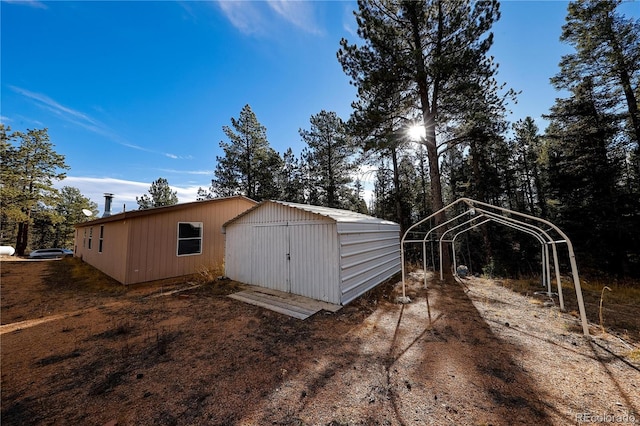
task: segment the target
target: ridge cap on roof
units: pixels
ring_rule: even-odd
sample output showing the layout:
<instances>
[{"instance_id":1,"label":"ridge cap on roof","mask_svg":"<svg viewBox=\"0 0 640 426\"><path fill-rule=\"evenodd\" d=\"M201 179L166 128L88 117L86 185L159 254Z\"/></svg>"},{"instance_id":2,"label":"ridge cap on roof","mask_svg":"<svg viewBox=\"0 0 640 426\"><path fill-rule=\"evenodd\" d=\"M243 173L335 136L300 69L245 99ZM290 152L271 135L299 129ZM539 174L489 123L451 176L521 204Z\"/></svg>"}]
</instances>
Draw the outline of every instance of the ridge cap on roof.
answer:
<instances>
[{"instance_id":1,"label":"ridge cap on roof","mask_svg":"<svg viewBox=\"0 0 640 426\"><path fill-rule=\"evenodd\" d=\"M305 211L310 213L329 218L338 222L345 222L358 220L381 224L393 224L398 225L397 223L385 219L377 218L373 216L348 210L315 205L276 200L264 200L224 223L221 227L225 228L231 223L249 214L263 205L269 203L280 205Z\"/></svg>"}]
</instances>

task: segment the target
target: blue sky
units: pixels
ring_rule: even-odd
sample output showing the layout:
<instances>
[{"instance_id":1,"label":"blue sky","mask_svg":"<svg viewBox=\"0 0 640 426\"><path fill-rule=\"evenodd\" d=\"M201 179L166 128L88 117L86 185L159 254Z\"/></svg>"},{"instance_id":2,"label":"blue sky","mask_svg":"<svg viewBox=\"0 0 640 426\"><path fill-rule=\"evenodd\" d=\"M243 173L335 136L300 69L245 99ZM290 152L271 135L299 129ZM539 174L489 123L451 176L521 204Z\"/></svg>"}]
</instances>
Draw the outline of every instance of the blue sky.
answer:
<instances>
[{"instance_id":1,"label":"blue sky","mask_svg":"<svg viewBox=\"0 0 640 426\"><path fill-rule=\"evenodd\" d=\"M303 147L297 129L309 127L309 118L323 109L337 112L343 119L348 119L356 92L335 57L342 37L355 42L354 2L338 1L162 1L60 2L3 0L0 4L1 36L0 114L3 123L15 130L46 127L57 152L64 155L70 168L67 179L57 184L77 187L103 209L103 192L115 193L113 212L138 208L134 198L146 193L151 183L159 177L167 179L181 202L194 201L198 187L208 188L218 156L222 155L219 142L227 139L221 129L248 103L266 129L270 145L282 154L289 146L298 155ZM492 52L500 66L498 80L521 92L509 118L513 122L530 115L543 127L541 119L558 95L548 82L556 72L561 55L571 50L557 40L566 14L566 1L502 1L502 19L494 26L495 42ZM629 16L640 17L638 3L628 3L620 10Z\"/></svg>"}]
</instances>

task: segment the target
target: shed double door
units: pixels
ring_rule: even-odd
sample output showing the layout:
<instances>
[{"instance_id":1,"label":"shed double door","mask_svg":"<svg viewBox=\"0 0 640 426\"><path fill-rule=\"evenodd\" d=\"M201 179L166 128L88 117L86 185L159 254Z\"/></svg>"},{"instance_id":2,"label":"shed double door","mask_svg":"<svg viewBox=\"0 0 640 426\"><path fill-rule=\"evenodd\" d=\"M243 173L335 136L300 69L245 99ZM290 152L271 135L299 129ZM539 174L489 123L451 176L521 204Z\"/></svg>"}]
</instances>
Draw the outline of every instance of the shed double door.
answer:
<instances>
[{"instance_id":1,"label":"shed double door","mask_svg":"<svg viewBox=\"0 0 640 426\"><path fill-rule=\"evenodd\" d=\"M286 225L272 225L268 226L258 226L254 227L254 242L252 252L251 267L252 283L259 286L285 292L291 292L290 271L290 246L289 227Z\"/></svg>"},{"instance_id":2,"label":"shed double door","mask_svg":"<svg viewBox=\"0 0 640 426\"><path fill-rule=\"evenodd\" d=\"M252 284L267 288L287 292L333 303L339 303L337 237L331 223L317 223L319 224L271 225L254 226L251 262Z\"/></svg>"}]
</instances>

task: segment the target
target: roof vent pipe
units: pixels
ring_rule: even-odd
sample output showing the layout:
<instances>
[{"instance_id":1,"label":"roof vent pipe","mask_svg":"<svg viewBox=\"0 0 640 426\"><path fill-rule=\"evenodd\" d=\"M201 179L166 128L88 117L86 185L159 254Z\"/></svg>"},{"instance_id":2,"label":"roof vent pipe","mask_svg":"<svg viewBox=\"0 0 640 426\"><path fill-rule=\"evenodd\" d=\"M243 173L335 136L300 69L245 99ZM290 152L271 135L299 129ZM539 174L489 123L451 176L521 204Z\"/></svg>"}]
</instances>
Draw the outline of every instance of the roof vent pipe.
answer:
<instances>
[{"instance_id":1,"label":"roof vent pipe","mask_svg":"<svg viewBox=\"0 0 640 426\"><path fill-rule=\"evenodd\" d=\"M102 217L107 217L111 216L111 205L114 194L110 193L104 193L105 201L105 209L103 214Z\"/></svg>"}]
</instances>

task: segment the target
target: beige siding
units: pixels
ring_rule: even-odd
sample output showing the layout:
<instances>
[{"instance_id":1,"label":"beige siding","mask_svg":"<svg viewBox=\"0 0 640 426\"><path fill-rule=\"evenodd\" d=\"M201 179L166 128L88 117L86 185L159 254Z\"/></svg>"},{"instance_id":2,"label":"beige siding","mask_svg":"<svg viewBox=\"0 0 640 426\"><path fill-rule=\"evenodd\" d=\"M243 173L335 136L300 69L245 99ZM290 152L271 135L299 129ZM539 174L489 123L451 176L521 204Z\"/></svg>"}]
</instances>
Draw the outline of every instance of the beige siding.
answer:
<instances>
[{"instance_id":1,"label":"beige siding","mask_svg":"<svg viewBox=\"0 0 640 426\"><path fill-rule=\"evenodd\" d=\"M182 276L197 273L203 268L221 267L224 260L224 236L221 231L222 224L257 204L243 197L229 197L231 198L198 202L143 211L136 211L119 214L78 227L77 256L81 256L84 260L125 284L131 284ZM181 256L177 256L178 222L202 222L202 254ZM82 247L83 228L94 227L94 238L92 251ZM103 253L97 257L98 237L100 223L105 226Z\"/></svg>"},{"instance_id":2,"label":"beige siding","mask_svg":"<svg viewBox=\"0 0 640 426\"><path fill-rule=\"evenodd\" d=\"M90 264L120 282L124 283L126 276L127 254L127 233L129 225L126 220L120 220L118 221L85 226L77 228L76 247L75 256ZM102 252L99 251L100 243L100 226L104 227ZM91 250L88 246L89 234L93 227ZM87 237L83 238L85 229Z\"/></svg>"},{"instance_id":3,"label":"beige siding","mask_svg":"<svg viewBox=\"0 0 640 426\"><path fill-rule=\"evenodd\" d=\"M224 236L221 232L222 224L241 213L254 204L238 198L218 203L210 204L195 205L188 209L178 210L146 217L137 218L131 226L129 247L130 259L127 275L128 284L155 280L197 273L200 269L222 267L224 260ZM178 226L179 222L202 222L202 253L198 254L181 256L177 256Z\"/></svg>"}]
</instances>

